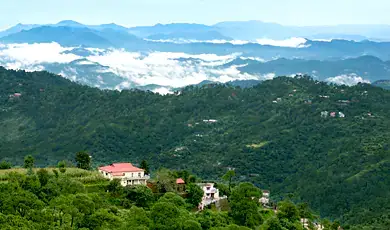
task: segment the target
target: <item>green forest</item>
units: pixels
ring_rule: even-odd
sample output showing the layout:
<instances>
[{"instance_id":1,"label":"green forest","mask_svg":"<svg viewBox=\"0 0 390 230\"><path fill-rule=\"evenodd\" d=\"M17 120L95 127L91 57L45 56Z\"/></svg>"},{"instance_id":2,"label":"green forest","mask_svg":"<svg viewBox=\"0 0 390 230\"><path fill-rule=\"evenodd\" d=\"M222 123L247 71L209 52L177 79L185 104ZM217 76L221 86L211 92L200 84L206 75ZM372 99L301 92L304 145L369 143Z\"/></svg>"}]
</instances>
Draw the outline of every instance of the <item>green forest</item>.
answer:
<instances>
[{"instance_id":1,"label":"green forest","mask_svg":"<svg viewBox=\"0 0 390 230\"><path fill-rule=\"evenodd\" d=\"M229 195L229 199L218 207L214 204L199 212L197 207L203 196L203 190L196 184L200 179L186 171L173 171L162 168L155 172L155 177L150 181L153 186L137 185L123 187L118 179L110 181L104 178L97 172L72 167L65 161L60 161L57 168L34 168L35 159L30 155L24 158L24 168L4 169L0 171L0 223L1 229L10 230L52 230L86 229L95 230L125 229L146 230L150 229L161 230L244 230L248 229L271 230L285 230L289 229L302 230L305 225L310 229L314 230L316 225L320 225L329 230L337 230L340 223L319 219L305 203L296 205L287 200L278 203L277 210L272 208L263 208L259 201L263 191L248 182L230 185L219 183L219 187L225 194ZM177 178L184 175L186 185L180 187L175 183ZM77 164L89 167L89 163L76 156ZM81 153L87 156L89 158L87 153Z\"/></svg>"},{"instance_id":2,"label":"green forest","mask_svg":"<svg viewBox=\"0 0 390 230\"><path fill-rule=\"evenodd\" d=\"M43 167L52 166L63 160L74 161L75 152L86 151L92 156L93 166L123 161L138 164L144 159L151 163L152 171L164 167L174 170L188 170L206 180L216 180L233 168L236 173L236 183L249 182L262 189L270 190L272 199L278 201L289 199L295 202L306 202L319 216L339 221L345 229L387 229L390 224L390 112L390 91L367 84L359 84L352 87L332 85L314 80L307 76L279 77L245 89L228 85L208 84L200 87L190 86L171 95L163 95L137 90L109 91L83 86L46 72L29 72L0 69L0 159L13 165L23 165L24 156L31 155L35 158L37 166Z\"/></svg>"}]
</instances>

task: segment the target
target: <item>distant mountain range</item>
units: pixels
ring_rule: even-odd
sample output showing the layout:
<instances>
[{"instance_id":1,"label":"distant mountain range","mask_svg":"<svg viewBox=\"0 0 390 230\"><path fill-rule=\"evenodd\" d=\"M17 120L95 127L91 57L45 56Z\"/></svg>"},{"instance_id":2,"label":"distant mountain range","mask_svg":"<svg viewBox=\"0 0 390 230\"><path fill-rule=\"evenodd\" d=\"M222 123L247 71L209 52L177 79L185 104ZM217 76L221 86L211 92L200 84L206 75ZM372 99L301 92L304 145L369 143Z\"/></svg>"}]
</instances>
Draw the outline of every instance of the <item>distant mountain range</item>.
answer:
<instances>
[{"instance_id":1,"label":"distant mountain range","mask_svg":"<svg viewBox=\"0 0 390 230\"><path fill-rule=\"evenodd\" d=\"M206 39L214 40L219 38L231 39L213 31L209 31L204 33L186 32L175 32L171 34L163 34L149 35L148 38L169 40L194 38L197 41L190 43L179 44L172 42L158 42L148 41L124 31L122 27L116 30L116 25L94 26L99 29L93 29L90 27L84 27L76 23L62 22L53 26L45 26L35 27L15 33L0 38L0 43L45 43L56 42L63 46L70 47L75 47L82 46L96 48L123 48L129 51L138 52L147 52L151 51L168 52L179 52L191 54L205 54L228 55L235 53L240 53L246 56L262 58L266 60L271 60L277 58L292 58L324 60L329 59L341 59L366 55L372 55L384 60L390 60L390 42L379 42L365 41L359 42L343 40L332 40L331 42L307 40L299 48L262 45L255 43L240 44L224 43L215 43L201 41Z\"/></svg>"},{"instance_id":2,"label":"distant mountain range","mask_svg":"<svg viewBox=\"0 0 390 230\"><path fill-rule=\"evenodd\" d=\"M256 21L240 22L222 22L211 26L199 24L180 23L128 28L116 24L86 25L69 20L53 24L41 25L31 24L19 24L0 33L0 64L8 68L19 68L29 70L46 70L84 84L106 89L138 88L152 90L162 88L169 90L206 81L216 82L243 81L251 80L258 81L282 75L291 76L299 73L311 75L316 79L343 84L353 84L360 81L371 82L390 79L390 42L363 40L367 38L390 39L390 26L367 26L293 27ZM46 46L41 48L40 44L49 44L54 42L59 44L54 51ZM283 39L293 37L305 37L307 38L274 42L272 39ZM29 60L25 57L30 46L34 46ZM326 38L344 38L327 41ZM286 45L282 42L295 43ZM17 45L26 43L31 45Z\"/></svg>"},{"instance_id":3,"label":"distant mountain range","mask_svg":"<svg viewBox=\"0 0 390 230\"><path fill-rule=\"evenodd\" d=\"M141 26L129 28L112 23L99 25L86 25L70 20L65 20L55 24L38 25L36 24L19 24L4 31L0 32L0 37L4 37L21 31L43 26L58 27L81 27L96 30L111 29L124 32L128 32L142 38L176 39L178 38L195 40L199 38L199 34L203 35L201 38L205 40L222 39L222 40L229 39L255 41L262 38L275 39L275 40L286 39L293 37L304 37L310 39L332 39L363 40L367 39L381 41L390 41L390 25L348 25L326 26L310 26L306 27L286 26L274 23L270 23L259 21L244 21L222 22L211 26L200 24L187 23L157 24L153 26Z\"/></svg>"},{"instance_id":4,"label":"distant mountain range","mask_svg":"<svg viewBox=\"0 0 390 230\"><path fill-rule=\"evenodd\" d=\"M245 64L245 66L237 68L241 71L252 74L258 74L275 73L276 76L287 76L294 75L298 73L310 75L319 80L325 80L333 77L346 75L349 76L359 76L371 82L383 79L390 79L390 62L385 62L378 58L371 56L360 56L362 57L340 60L324 61L295 59L291 60L283 58L267 62L260 62L252 61L248 63L246 60L238 59L225 65L230 65Z\"/></svg>"}]
</instances>

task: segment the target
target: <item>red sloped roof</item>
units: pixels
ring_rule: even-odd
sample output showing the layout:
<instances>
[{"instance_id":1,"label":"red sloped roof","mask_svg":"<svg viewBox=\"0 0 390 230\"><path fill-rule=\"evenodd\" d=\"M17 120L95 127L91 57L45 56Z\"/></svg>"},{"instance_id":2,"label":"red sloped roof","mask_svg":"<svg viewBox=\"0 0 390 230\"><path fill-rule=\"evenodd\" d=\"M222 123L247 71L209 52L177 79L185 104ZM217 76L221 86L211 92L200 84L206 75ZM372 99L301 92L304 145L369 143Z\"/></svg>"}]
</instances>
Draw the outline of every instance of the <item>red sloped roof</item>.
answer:
<instances>
[{"instance_id":1,"label":"red sloped roof","mask_svg":"<svg viewBox=\"0 0 390 230\"><path fill-rule=\"evenodd\" d=\"M176 184L185 184L185 181L181 178L179 178L176 180Z\"/></svg>"},{"instance_id":2,"label":"red sloped roof","mask_svg":"<svg viewBox=\"0 0 390 230\"><path fill-rule=\"evenodd\" d=\"M100 170L111 173L126 172L141 172L145 170L138 168L134 166L130 163L114 163L112 164L107 166L99 167L99 171Z\"/></svg>"}]
</instances>

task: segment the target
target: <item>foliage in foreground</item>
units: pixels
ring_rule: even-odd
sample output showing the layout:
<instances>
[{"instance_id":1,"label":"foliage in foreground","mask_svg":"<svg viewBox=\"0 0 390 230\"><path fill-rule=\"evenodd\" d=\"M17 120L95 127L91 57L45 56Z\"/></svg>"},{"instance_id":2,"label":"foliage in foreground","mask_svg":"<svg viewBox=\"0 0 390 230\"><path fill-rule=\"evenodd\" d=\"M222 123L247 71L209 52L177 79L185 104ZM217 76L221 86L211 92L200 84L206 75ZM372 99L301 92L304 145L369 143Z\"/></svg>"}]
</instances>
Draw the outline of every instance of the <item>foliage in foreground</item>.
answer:
<instances>
[{"instance_id":1,"label":"foliage in foreground","mask_svg":"<svg viewBox=\"0 0 390 230\"><path fill-rule=\"evenodd\" d=\"M276 229L292 229L292 225L301 230L300 220L301 216L298 207L289 202L281 203L277 216L271 210L267 211L260 208L258 200L262 192L250 183L242 183L233 188L230 200L231 208L230 212L206 210L201 212L194 212L193 198L185 199L173 192L168 192L164 194L155 194L146 186L121 187L115 179L94 192L88 192L88 187L72 178L70 174L60 174L58 177L45 169L29 170L28 174L9 171L7 183L0 183L0 221L1 229L36 229L40 230L83 229L124 229L187 230L210 229L214 230ZM329 224L325 229L333 229ZM190 186L189 190L197 190Z\"/></svg>"}]
</instances>

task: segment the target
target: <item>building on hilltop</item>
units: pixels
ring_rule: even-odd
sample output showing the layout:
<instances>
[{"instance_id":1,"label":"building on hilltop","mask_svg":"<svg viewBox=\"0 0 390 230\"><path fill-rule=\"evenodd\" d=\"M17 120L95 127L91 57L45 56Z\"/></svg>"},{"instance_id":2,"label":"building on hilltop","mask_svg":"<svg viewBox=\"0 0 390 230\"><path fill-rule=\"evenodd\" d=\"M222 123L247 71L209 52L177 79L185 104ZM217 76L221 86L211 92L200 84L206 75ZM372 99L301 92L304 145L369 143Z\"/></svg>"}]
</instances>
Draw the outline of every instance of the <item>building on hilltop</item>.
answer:
<instances>
[{"instance_id":1,"label":"building on hilltop","mask_svg":"<svg viewBox=\"0 0 390 230\"><path fill-rule=\"evenodd\" d=\"M260 203L264 206L268 206L270 202L270 191L268 190L262 190L262 196L259 200Z\"/></svg>"},{"instance_id":2,"label":"building on hilltop","mask_svg":"<svg viewBox=\"0 0 390 230\"><path fill-rule=\"evenodd\" d=\"M145 182L150 178L147 174L146 176L144 169L138 168L134 166L130 163L114 163L112 164L107 166L103 166L98 168L99 172L106 178L111 180L115 179L119 179L121 183L122 186L135 185L140 185L140 184L144 185L148 184Z\"/></svg>"},{"instance_id":3,"label":"building on hilltop","mask_svg":"<svg viewBox=\"0 0 390 230\"><path fill-rule=\"evenodd\" d=\"M205 206L207 206L213 203L217 202L221 199L219 195L219 191L218 189L214 187L214 183L199 183L198 186L200 186L204 193L201 203L200 203L198 208L201 210L203 210Z\"/></svg>"}]
</instances>

